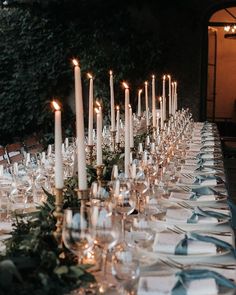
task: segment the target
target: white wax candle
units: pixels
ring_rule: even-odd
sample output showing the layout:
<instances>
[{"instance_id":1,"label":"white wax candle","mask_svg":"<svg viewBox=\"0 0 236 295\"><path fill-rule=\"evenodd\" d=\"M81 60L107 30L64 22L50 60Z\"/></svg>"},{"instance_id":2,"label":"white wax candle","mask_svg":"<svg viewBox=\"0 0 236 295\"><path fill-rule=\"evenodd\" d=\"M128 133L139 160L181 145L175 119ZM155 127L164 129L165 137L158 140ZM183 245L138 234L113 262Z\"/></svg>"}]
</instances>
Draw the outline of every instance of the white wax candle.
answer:
<instances>
[{"instance_id":1,"label":"white wax candle","mask_svg":"<svg viewBox=\"0 0 236 295\"><path fill-rule=\"evenodd\" d=\"M156 125L157 131L159 128L159 120L160 116L158 111L157 116Z\"/></svg>"},{"instance_id":2,"label":"white wax candle","mask_svg":"<svg viewBox=\"0 0 236 295\"><path fill-rule=\"evenodd\" d=\"M172 99L171 94L171 77L172 76L168 75L169 87L169 94L168 92L169 98L169 113L168 111L169 115L170 117L172 113L172 102L171 97Z\"/></svg>"},{"instance_id":3,"label":"white wax candle","mask_svg":"<svg viewBox=\"0 0 236 295\"><path fill-rule=\"evenodd\" d=\"M115 114L114 97L114 90L113 75L112 71L108 72L110 73L110 99L111 115L111 131L115 131Z\"/></svg>"},{"instance_id":4,"label":"white wax candle","mask_svg":"<svg viewBox=\"0 0 236 295\"><path fill-rule=\"evenodd\" d=\"M175 83L174 92L175 107L175 111L177 111L178 107L177 91L177 82L173 82Z\"/></svg>"},{"instance_id":5,"label":"white wax candle","mask_svg":"<svg viewBox=\"0 0 236 295\"><path fill-rule=\"evenodd\" d=\"M136 178L136 165L134 162L131 167L131 178L134 179Z\"/></svg>"},{"instance_id":6,"label":"white wax candle","mask_svg":"<svg viewBox=\"0 0 236 295\"><path fill-rule=\"evenodd\" d=\"M133 119L132 108L130 104L129 106L129 117L130 129L130 133L129 131L130 135L130 148L133 148L134 146L134 142L133 127Z\"/></svg>"},{"instance_id":7,"label":"white wax candle","mask_svg":"<svg viewBox=\"0 0 236 295\"><path fill-rule=\"evenodd\" d=\"M88 145L93 145L93 98L93 78L91 74L88 74L89 82L89 117L88 134Z\"/></svg>"},{"instance_id":8,"label":"white wax candle","mask_svg":"<svg viewBox=\"0 0 236 295\"><path fill-rule=\"evenodd\" d=\"M52 102L52 103L55 110L55 155L55 188L58 189L62 189L64 185L63 170L62 151L62 138L61 119L61 110L59 104L55 101Z\"/></svg>"},{"instance_id":9,"label":"white wax candle","mask_svg":"<svg viewBox=\"0 0 236 295\"><path fill-rule=\"evenodd\" d=\"M145 81L145 98L146 114L146 125L149 126L149 112L148 97L148 83L149 82Z\"/></svg>"},{"instance_id":10,"label":"white wax candle","mask_svg":"<svg viewBox=\"0 0 236 295\"><path fill-rule=\"evenodd\" d=\"M165 86L166 77L164 74L163 79L163 83L162 96L163 112L163 119L165 122L166 118L166 101Z\"/></svg>"},{"instance_id":11,"label":"white wax candle","mask_svg":"<svg viewBox=\"0 0 236 295\"><path fill-rule=\"evenodd\" d=\"M127 84L125 83L123 83L123 84L125 88L125 161L124 165L125 171L126 176L129 176L129 172L130 154L130 129L129 112L129 89Z\"/></svg>"},{"instance_id":12,"label":"white wax candle","mask_svg":"<svg viewBox=\"0 0 236 295\"><path fill-rule=\"evenodd\" d=\"M160 116L161 124L161 128L162 130L164 125L163 112L163 104L161 96L159 99L160 103Z\"/></svg>"},{"instance_id":13,"label":"white wax candle","mask_svg":"<svg viewBox=\"0 0 236 295\"><path fill-rule=\"evenodd\" d=\"M97 165L101 165L103 164L102 157L102 116L101 109L97 109L96 107L97 119L97 123L96 121L97 127L97 143L96 147L97 159Z\"/></svg>"},{"instance_id":14,"label":"white wax candle","mask_svg":"<svg viewBox=\"0 0 236 295\"><path fill-rule=\"evenodd\" d=\"M87 183L86 162L85 148L84 137L84 124L83 103L82 92L81 73L78 61L73 59L74 67L75 89L75 95L76 117L76 125L77 143L77 147L78 169L78 188L81 190L86 190L87 188Z\"/></svg>"},{"instance_id":15,"label":"white wax candle","mask_svg":"<svg viewBox=\"0 0 236 295\"><path fill-rule=\"evenodd\" d=\"M152 75L152 119L153 127L156 127L156 101L155 86L155 77L156 76Z\"/></svg>"},{"instance_id":16,"label":"white wax candle","mask_svg":"<svg viewBox=\"0 0 236 295\"><path fill-rule=\"evenodd\" d=\"M116 143L120 143L120 110L118 105L116 108L117 112L116 113Z\"/></svg>"},{"instance_id":17,"label":"white wax candle","mask_svg":"<svg viewBox=\"0 0 236 295\"><path fill-rule=\"evenodd\" d=\"M138 94L138 109L137 116L140 117L141 117L141 99L142 89L139 89Z\"/></svg>"},{"instance_id":18,"label":"white wax candle","mask_svg":"<svg viewBox=\"0 0 236 295\"><path fill-rule=\"evenodd\" d=\"M175 112L175 108L174 93L174 89L175 85L173 81L171 84L172 91L171 89L172 99L172 113L174 116Z\"/></svg>"},{"instance_id":19,"label":"white wax candle","mask_svg":"<svg viewBox=\"0 0 236 295\"><path fill-rule=\"evenodd\" d=\"M65 148L68 149L69 145L69 139L67 138L65 138Z\"/></svg>"}]
</instances>

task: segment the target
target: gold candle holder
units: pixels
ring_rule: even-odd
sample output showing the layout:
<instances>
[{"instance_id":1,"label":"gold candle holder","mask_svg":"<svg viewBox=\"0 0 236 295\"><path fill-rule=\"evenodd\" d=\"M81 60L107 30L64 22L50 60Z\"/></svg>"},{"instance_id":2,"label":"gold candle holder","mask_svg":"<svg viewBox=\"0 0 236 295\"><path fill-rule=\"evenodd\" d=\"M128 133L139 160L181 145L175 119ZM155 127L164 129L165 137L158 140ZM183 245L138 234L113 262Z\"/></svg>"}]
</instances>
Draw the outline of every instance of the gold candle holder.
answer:
<instances>
[{"instance_id":1,"label":"gold candle holder","mask_svg":"<svg viewBox=\"0 0 236 295\"><path fill-rule=\"evenodd\" d=\"M102 182L102 179L104 166L102 163L101 165L97 165L96 168L97 180L98 182Z\"/></svg>"},{"instance_id":2,"label":"gold candle holder","mask_svg":"<svg viewBox=\"0 0 236 295\"><path fill-rule=\"evenodd\" d=\"M88 149L88 157L89 165L92 165L93 161L93 153L94 145L87 145Z\"/></svg>"},{"instance_id":3,"label":"gold candle holder","mask_svg":"<svg viewBox=\"0 0 236 295\"><path fill-rule=\"evenodd\" d=\"M56 220L56 229L53 233L53 234L59 245L61 245L62 239L62 232L63 214L63 198L62 189L56 189L55 194L55 210L53 215L55 216Z\"/></svg>"},{"instance_id":4,"label":"gold candle holder","mask_svg":"<svg viewBox=\"0 0 236 295\"><path fill-rule=\"evenodd\" d=\"M112 149L113 153L115 151L116 141L116 130L112 131L110 131L111 135L111 139Z\"/></svg>"}]
</instances>

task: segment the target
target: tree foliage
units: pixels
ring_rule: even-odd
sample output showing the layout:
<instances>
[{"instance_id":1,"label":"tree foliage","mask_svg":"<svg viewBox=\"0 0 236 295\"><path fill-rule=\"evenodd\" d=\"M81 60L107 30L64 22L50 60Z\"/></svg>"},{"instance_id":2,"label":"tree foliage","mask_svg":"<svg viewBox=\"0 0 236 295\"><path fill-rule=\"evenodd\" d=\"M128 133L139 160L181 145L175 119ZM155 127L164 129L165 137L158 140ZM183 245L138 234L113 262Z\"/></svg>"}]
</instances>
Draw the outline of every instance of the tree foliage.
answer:
<instances>
[{"instance_id":1,"label":"tree foliage","mask_svg":"<svg viewBox=\"0 0 236 295\"><path fill-rule=\"evenodd\" d=\"M71 57L79 57L83 73L84 89L89 88L85 74L88 70L95 75L95 96L102 98L106 106L109 95L108 70L113 69L115 75L117 103L121 96L121 88L119 84L121 80L129 80L133 90L153 71L157 69L160 63L161 51L159 38L148 21L140 17L140 8L134 7L131 0L127 5L122 5L116 1L103 0L81 1L66 0L68 1L46 1L47 5L45 7L45 1L14 2L14 7L5 8L0 10L0 32L1 36L0 47L1 51L0 60L0 143L7 143L15 137L21 137L40 130L44 135L53 131L53 118L49 103L52 97L60 97L65 107L67 98L73 91L73 72L71 62ZM74 134L74 117L68 107L66 107L63 115L64 121L63 125L68 134ZM86 90L84 94L85 113L88 106ZM137 95L133 91L133 96Z\"/></svg>"}]
</instances>

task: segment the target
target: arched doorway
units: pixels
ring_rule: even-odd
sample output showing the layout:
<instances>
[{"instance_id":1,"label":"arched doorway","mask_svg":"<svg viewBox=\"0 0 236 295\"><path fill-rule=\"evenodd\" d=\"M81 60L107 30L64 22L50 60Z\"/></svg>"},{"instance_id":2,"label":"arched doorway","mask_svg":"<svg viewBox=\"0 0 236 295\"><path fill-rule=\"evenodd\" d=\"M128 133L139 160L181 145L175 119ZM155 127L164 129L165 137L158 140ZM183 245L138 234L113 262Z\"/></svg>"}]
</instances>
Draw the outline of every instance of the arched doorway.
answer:
<instances>
[{"instance_id":1,"label":"arched doorway","mask_svg":"<svg viewBox=\"0 0 236 295\"><path fill-rule=\"evenodd\" d=\"M208 45L207 68L207 75L205 111L206 120L217 122L234 122L236 119L236 3L235 6L221 8L212 12L208 20Z\"/></svg>"}]
</instances>

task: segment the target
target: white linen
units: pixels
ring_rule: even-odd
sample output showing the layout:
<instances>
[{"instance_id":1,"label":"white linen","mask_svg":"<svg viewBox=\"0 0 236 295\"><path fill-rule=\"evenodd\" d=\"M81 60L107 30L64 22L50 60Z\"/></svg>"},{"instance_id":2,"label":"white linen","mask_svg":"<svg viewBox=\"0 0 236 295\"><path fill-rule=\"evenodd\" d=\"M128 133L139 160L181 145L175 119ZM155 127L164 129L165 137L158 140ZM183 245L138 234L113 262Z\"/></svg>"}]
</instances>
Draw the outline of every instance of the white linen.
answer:
<instances>
[{"instance_id":1,"label":"white linen","mask_svg":"<svg viewBox=\"0 0 236 295\"><path fill-rule=\"evenodd\" d=\"M185 234L178 234L171 232L161 232L156 234L153 245L153 251L156 252L166 254L175 254L176 247L180 242L182 240L185 238ZM216 252L216 248L215 244L196 240L189 240L188 243L187 251L187 255L206 254L215 254Z\"/></svg>"},{"instance_id":2,"label":"white linen","mask_svg":"<svg viewBox=\"0 0 236 295\"><path fill-rule=\"evenodd\" d=\"M171 192L169 199L170 200L183 200L188 201L186 200L194 201L195 201L195 200L190 200L190 198L192 195L192 193L173 192ZM198 196L198 199L197 197L196 201L214 201L216 200L216 195L200 195L202 196Z\"/></svg>"},{"instance_id":3,"label":"white linen","mask_svg":"<svg viewBox=\"0 0 236 295\"><path fill-rule=\"evenodd\" d=\"M183 208L179 209L174 209L168 208L166 212L166 222L177 223L187 223L188 220L193 214L192 210L188 210ZM213 217L203 216L197 216L196 224L197 223L202 223L217 224L218 222L217 218Z\"/></svg>"},{"instance_id":4,"label":"white linen","mask_svg":"<svg viewBox=\"0 0 236 295\"><path fill-rule=\"evenodd\" d=\"M171 295L172 290L176 284L178 279L174 274L169 274L171 275L167 275L148 277L141 277L139 281L137 295ZM218 286L213 278L205 278L207 279L194 280L187 283L187 295L197 295L201 294L206 295L211 295L218 294Z\"/></svg>"}]
</instances>

